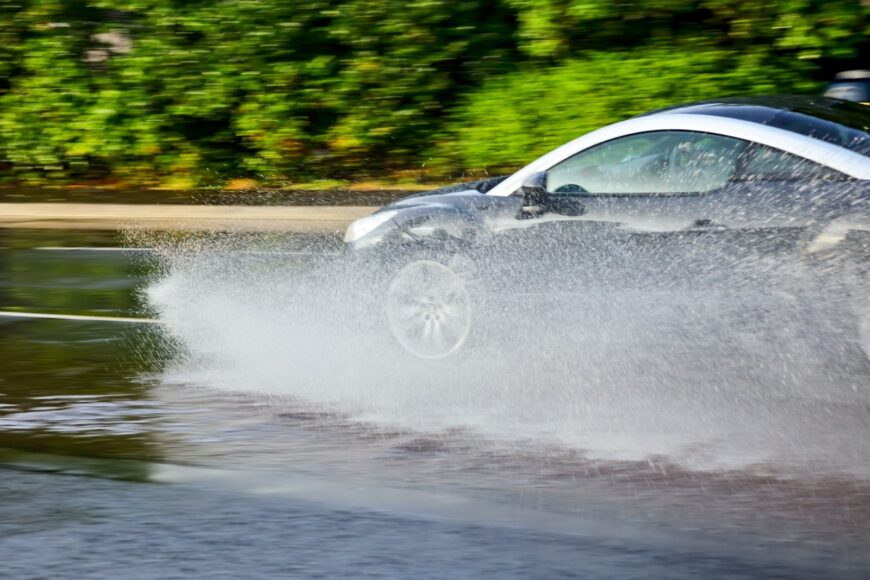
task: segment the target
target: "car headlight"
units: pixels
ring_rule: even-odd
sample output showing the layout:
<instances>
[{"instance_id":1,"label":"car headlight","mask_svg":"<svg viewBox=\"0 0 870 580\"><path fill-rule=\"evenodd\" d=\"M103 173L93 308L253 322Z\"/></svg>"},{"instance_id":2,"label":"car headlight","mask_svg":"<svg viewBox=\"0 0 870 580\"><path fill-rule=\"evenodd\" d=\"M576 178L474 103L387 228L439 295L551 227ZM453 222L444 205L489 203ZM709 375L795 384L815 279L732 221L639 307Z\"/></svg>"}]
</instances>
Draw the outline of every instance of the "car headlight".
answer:
<instances>
[{"instance_id":1,"label":"car headlight","mask_svg":"<svg viewBox=\"0 0 870 580\"><path fill-rule=\"evenodd\" d=\"M379 212L366 217L354 221L347 229L344 237L344 241L349 243L360 239L391 219L399 212L391 210L389 211Z\"/></svg>"}]
</instances>

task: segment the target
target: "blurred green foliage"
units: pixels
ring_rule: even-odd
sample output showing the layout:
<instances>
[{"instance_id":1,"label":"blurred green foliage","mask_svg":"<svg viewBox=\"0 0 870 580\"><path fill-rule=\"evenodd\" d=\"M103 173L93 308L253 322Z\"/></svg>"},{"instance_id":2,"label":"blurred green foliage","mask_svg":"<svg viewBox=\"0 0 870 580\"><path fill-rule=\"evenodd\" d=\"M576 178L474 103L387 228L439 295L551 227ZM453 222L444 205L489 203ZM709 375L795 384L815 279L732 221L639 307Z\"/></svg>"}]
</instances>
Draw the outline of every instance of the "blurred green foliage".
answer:
<instances>
[{"instance_id":1,"label":"blurred green foliage","mask_svg":"<svg viewBox=\"0 0 870 580\"><path fill-rule=\"evenodd\" d=\"M466 104L458 110L449 130L452 138L441 141L433 156L445 165L458 158L466 167L485 168L494 173L507 171L521 160L529 161L555 147L615 120L643 113L667 105L724 95L811 91L819 87L808 79L808 71L799 60L787 69L776 63L770 63L761 52L748 52L735 55L726 51L690 45L664 47L646 47L632 51L590 52L582 59L570 59L544 71L528 69L489 82L469 96Z\"/></svg>"},{"instance_id":2,"label":"blurred green foliage","mask_svg":"<svg viewBox=\"0 0 870 580\"><path fill-rule=\"evenodd\" d=\"M248 177L267 182L321 178L361 178L406 175L438 176L504 170L599 125L674 102L733 94L816 91L834 71L870 60L870 4L855 0L329 0L0 0L0 169L7 180L40 182L99 179L178 185L219 183L229 178Z\"/></svg>"}]
</instances>

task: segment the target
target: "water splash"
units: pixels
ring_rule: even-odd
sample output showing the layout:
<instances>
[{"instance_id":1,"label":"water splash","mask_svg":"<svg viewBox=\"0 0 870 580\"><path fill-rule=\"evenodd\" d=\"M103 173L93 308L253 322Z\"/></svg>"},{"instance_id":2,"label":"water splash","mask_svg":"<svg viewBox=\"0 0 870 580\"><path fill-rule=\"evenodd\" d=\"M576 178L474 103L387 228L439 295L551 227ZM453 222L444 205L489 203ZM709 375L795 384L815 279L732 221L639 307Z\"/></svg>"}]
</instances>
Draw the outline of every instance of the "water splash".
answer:
<instances>
[{"instance_id":1,"label":"water splash","mask_svg":"<svg viewBox=\"0 0 870 580\"><path fill-rule=\"evenodd\" d=\"M401 429L430 433L459 432L518 450L563 448L596 460L631 461L659 458L695 470L748 469L782 475L837 473L870 478L870 396L866 362L831 358L831 349L818 348L825 336L808 333L787 296L749 311L737 307L729 289L712 287L702 294L682 290L574 297L583 307L571 310L549 308L554 296L525 297L522 306L496 310L464 352L444 360L423 361L402 351L378 318L379 291L367 292L335 255L335 241L294 236L202 235L148 240L157 247L157 274L143 291L147 309L162 320L165 338L176 349L162 377L164 384L278 395L302 407L346 415L375 429Z\"/></svg>"}]
</instances>

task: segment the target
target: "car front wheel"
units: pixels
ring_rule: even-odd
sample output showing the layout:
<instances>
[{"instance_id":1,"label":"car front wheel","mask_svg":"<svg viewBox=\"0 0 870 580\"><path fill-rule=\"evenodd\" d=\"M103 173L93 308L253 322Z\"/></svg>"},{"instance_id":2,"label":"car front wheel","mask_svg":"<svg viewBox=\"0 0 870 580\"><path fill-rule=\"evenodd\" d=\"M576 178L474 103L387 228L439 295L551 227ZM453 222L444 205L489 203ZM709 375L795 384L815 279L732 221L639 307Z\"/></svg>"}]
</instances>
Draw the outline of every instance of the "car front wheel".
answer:
<instances>
[{"instance_id":1,"label":"car front wheel","mask_svg":"<svg viewBox=\"0 0 870 580\"><path fill-rule=\"evenodd\" d=\"M386 304L386 314L390 330L393 336L406 351L424 359L440 359L451 355L462 349L468 338L472 328L472 301L467 278L462 273L467 267L462 258L456 257L446 263L433 259L417 259L410 261L396 271L387 289Z\"/></svg>"}]
</instances>

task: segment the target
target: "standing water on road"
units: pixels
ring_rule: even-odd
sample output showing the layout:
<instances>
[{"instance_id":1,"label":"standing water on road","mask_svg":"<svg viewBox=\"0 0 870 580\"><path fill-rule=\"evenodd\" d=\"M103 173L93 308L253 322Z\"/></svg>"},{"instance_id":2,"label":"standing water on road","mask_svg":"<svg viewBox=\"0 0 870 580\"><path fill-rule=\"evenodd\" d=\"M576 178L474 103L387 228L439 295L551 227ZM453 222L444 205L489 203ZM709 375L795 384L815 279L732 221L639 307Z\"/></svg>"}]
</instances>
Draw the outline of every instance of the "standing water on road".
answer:
<instances>
[{"instance_id":1,"label":"standing water on road","mask_svg":"<svg viewBox=\"0 0 870 580\"><path fill-rule=\"evenodd\" d=\"M786 306L742 322L774 326L775 341L742 334L729 307L729 296L715 291L693 299L694 313L663 298L636 296L624 303L597 297L577 311L597 313L593 326L585 316L513 316L496 343L479 342L454 358L424 362L406 354L376 326L353 316L375 303L377 297L346 293L354 274L341 267L339 242L330 236L256 235L156 235L9 230L0 232L0 299L3 311L155 318L157 325L99 321L0 318L0 523L0 560L13 576L71 576L275 575L477 577L860 577L870 569L870 371L865 361L835 356L800 333ZM543 325L551 332L529 336Z\"/></svg>"}]
</instances>

